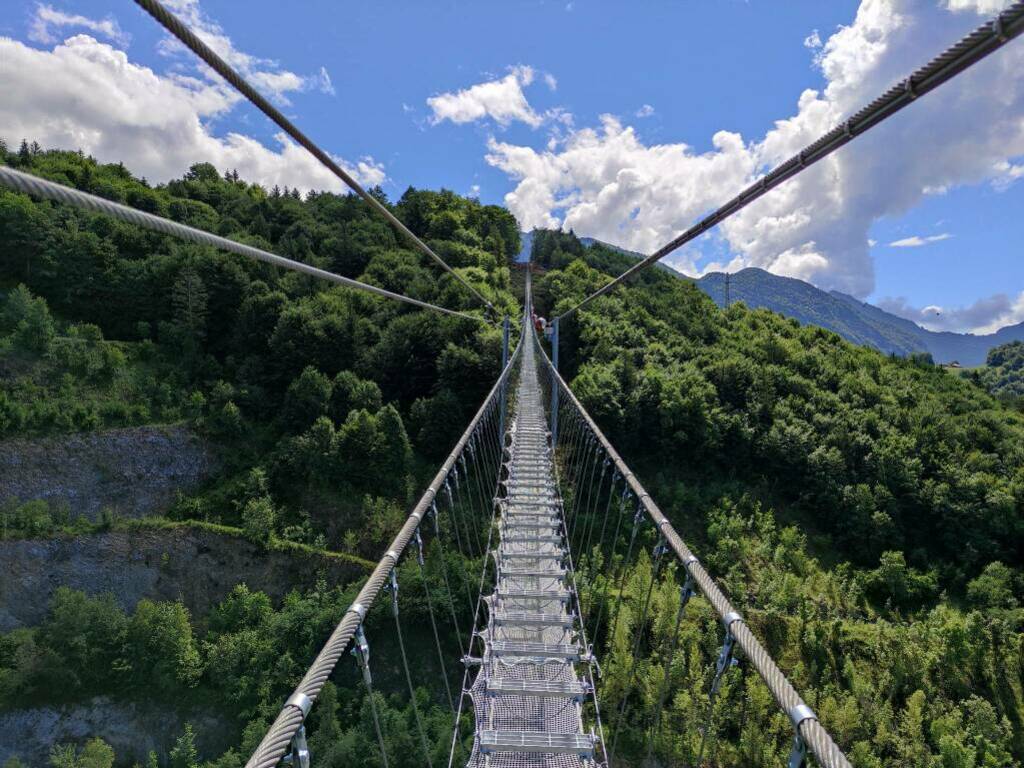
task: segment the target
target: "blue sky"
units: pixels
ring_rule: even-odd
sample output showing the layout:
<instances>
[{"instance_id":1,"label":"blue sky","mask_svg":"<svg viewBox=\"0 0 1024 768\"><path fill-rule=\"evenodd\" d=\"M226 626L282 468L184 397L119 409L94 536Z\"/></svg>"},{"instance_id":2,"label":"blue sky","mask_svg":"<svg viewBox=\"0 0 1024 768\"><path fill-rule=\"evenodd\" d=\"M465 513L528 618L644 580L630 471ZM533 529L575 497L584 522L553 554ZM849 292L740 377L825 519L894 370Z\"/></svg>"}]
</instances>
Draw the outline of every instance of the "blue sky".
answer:
<instances>
[{"instance_id":1,"label":"blue sky","mask_svg":"<svg viewBox=\"0 0 1024 768\"><path fill-rule=\"evenodd\" d=\"M393 199L409 185L476 194L486 203L507 204L525 226L561 225L638 250L649 251L952 41L986 19L1001 0L885 0L665 2L406 2L350 4L314 0L283 6L263 0L174 0L177 11L217 43L316 140L343 160L367 183L380 182ZM1024 208L1024 41L1018 41L945 92L941 90L838 154L835 161L672 259L687 272L755 265L849 292L937 328L983 331L1024 319L1024 266L1013 226ZM283 149L273 126L210 79L129 0L13 1L0 26L10 50L0 50L0 75L15 87L0 110L0 136L12 141L28 133L46 145L82 145L103 160L118 160L158 181L181 173L192 159L235 164L247 177L311 188L335 183L296 148Z\"/></svg>"}]
</instances>

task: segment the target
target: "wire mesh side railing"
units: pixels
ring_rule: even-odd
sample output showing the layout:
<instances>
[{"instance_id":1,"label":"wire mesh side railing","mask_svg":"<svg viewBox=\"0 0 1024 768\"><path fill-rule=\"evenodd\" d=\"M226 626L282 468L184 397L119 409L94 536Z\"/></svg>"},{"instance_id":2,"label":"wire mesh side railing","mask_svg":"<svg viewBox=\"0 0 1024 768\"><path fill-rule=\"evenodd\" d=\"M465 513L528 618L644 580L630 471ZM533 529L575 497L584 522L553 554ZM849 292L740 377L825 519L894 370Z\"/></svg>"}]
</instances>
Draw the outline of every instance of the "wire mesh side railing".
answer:
<instances>
[{"instance_id":1,"label":"wire mesh side railing","mask_svg":"<svg viewBox=\"0 0 1024 768\"><path fill-rule=\"evenodd\" d=\"M580 588L581 609L591 637L618 638L621 626L635 629L627 644L627 673L614 692L618 709L605 713L609 744L604 745L610 762L614 762L622 724L627 721L631 705L630 688L639 684L638 666L644 641L641 629L647 621L657 581L667 568L675 568L683 578L674 630L658 652L664 667L664 678L657 686L646 736L648 756L661 729L671 667L676 661L679 630L688 601L695 595L702 595L714 610L722 626L722 642L711 674L707 717L700 729L695 763L702 766L707 750L715 747L709 721L715 711L715 699L727 671L736 664L736 653L742 652L793 725L793 741L788 764L793 768L803 765L809 751L824 768L850 768L848 760L747 625L583 407L538 343L544 373L541 377L549 410L549 425L555 438L570 549L577 561L576 581L600 580L603 592ZM636 604L625 608L621 603L628 571L642 559L644 567ZM649 553L642 549L647 536L655 542Z\"/></svg>"},{"instance_id":2,"label":"wire mesh side railing","mask_svg":"<svg viewBox=\"0 0 1024 768\"><path fill-rule=\"evenodd\" d=\"M516 348L486 398L322 648L247 762L247 768L274 768L282 759L299 768L308 768L310 756L306 743L304 723L315 701L349 646L356 658L367 693L381 761L386 768L391 764L371 672L369 639L365 630L367 617L383 593L390 593L390 611L394 620L405 685L414 711L418 740L428 765L432 765L432 752L419 708L400 617L402 579L408 579L409 590L423 598L430 629L428 636L436 647L420 651L423 656L436 654L446 697L454 714L456 699L450 681L451 660L444 648L446 638L455 637L464 654L471 648L479 587L473 573L477 563L486 562L495 494L502 458L502 429L515 402L515 386L522 357L522 343ZM387 604L377 606L376 613L387 612ZM458 716L452 729L458 734Z\"/></svg>"}]
</instances>

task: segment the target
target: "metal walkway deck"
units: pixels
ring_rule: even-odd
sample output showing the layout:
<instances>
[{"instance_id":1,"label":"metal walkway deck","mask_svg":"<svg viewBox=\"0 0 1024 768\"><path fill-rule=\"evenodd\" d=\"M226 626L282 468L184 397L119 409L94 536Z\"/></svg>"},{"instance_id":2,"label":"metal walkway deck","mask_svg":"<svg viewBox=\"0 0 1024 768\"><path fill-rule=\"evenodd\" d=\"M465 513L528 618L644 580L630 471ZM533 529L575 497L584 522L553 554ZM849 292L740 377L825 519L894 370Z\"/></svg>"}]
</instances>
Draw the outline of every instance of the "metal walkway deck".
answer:
<instances>
[{"instance_id":1,"label":"metal walkway deck","mask_svg":"<svg viewBox=\"0 0 1024 768\"><path fill-rule=\"evenodd\" d=\"M488 624L482 631L485 648L477 676L471 690L476 720L476 736L469 764L472 768L577 768L593 760L598 739L584 727L583 706L591 685L577 675L577 665L590 663L591 657L579 632L574 596L565 583L569 575L562 509L556 482L551 447L532 333L523 338L522 366L503 470L505 497L498 501L498 549L493 553L497 566L496 590L485 599L489 613Z\"/></svg>"}]
</instances>

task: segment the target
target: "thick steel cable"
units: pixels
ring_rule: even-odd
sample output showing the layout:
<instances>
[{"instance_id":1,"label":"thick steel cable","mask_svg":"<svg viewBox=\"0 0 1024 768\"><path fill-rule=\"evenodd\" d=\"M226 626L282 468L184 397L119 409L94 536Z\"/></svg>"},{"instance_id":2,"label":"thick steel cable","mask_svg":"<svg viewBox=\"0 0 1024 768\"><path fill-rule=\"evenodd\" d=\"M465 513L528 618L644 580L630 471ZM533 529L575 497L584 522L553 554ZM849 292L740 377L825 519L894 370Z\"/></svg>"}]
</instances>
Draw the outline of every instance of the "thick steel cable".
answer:
<instances>
[{"instance_id":1,"label":"thick steel cable","mask_svg":"<svg viewBox=\"0 0 1024 768\"><path fill-rule=\"evenodd\" d=\"M379 201L368 192L327 153L311 140L181 21L157 0L135 0L135 2L155 19L168 31L244 96L255 106L309 152L370 206L401 232L418 249L432 259L465 287L492 312L497 312L492 304L407 227Z\"/></svg>"},{"instance_id":2,"label":"thick steel cable","mask_svg":"<svg viewBox=\"0 0 1024 768\"><path fill-rule=\"evenodd\" d=\"M293 271L302 273L347 287L433 311L486 323L484 318L445 308L361 282L248 245L244 244L115 202L5 166L0 165L0 184L23 194L54 201L104 215L169 236L208 246Z\"/></svg>"},{"instance_id":3,"label":"thick steel cable","mask_svg":"<svg viewBox=\"0 0 1024 768\"><path fill-rule=\"evenodd\" d=\"M792 718L798 715L797 707L807 707L805 703L703 566L685 543L576 397L541 349L540 354L545 365L554 372L554 380L562 395L569 399L604 448L646 514L675 553L698 590L706 598L722 621L732 633L736 642L765 683L780 708ZM798 733L823 768L851 768L850 763L817 718L799 716Z\"/></svg>"},{"instance_id":4,"label":"thick steel cable","mask_svg":"<svg viewBox=\"0 0 1024 768\"><path fill-rule=\"evenodd\" d=\"M383 556L325 644L246 764L246 768L274 768L287 751L290 743L328 678L387 581L391 571L413 537L417 528L431 506L446 477L480 423L490 404L499 393L521 351L521 341L479 409Z\"/></svg>"},{"instance_id":5,"label":"thick steel cable","mask_svg":"<svg viewBox=\"0 0 1024 768\"><path fill-rule=\"evenodd\" d=\"M594 299L608 292L618 285L714 227L768 192L835 151L990 54L1024 32L1024 2L1019 1L1010 6L991 21L981 26L894 86L842 123L753 183L724 205L587 297L557 318L561 320L573 314Z\"/></svg>"}]
</instances>

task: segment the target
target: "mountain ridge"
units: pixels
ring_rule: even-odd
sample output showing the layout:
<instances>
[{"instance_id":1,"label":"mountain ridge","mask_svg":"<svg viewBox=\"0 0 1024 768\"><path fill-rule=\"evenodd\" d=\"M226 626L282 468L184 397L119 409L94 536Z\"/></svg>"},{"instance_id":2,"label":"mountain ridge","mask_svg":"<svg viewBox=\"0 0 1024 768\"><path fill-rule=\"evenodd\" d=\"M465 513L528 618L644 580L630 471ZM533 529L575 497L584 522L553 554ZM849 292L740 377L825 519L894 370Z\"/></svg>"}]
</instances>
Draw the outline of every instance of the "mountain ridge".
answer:
<instances>
[{"instance_id":1,"label":"mountain ridge","mask_svg":"<svg viewBox=\"0 0 1024 768\"><path fill-rule=\"evenodd\" d=\"M901 356L924 352L931 354L935 362L945 364L956 363L966 367L983 366L989 349L1009 342L1024 340L1024 323L1004 327L991 334L978 334L930 331L911 321L839 291L825 291L803 280L775 275L758 267L749 267L730 275L730 301L742 301L750 307L769 309L807 324L817 325L834 331L849 341ZM720 306L724 306L725 272L711 272L696 280L659 261L658 266L681 278L693 281ZM578 237L585 246L599 245L635 259L644 258L643 254L616 246L592 237Z\"/></svg>"},{"instance_id":2,"label":"mountain ridge","mask_svg":"<svg viewBox=\"0 0 1024 768\"><path fill-rule=\"evenodd\" d=\"M730 300L741 300L749 306L769 309L802 322L821 326L834 331L853 343L871 346L884 352L905 356L917 352L928 352L937 363L956 363L970 367L984 364L989 349L1011 341L1024 340L1024 323L1007 326L991 334L978 334L931 331L871 304L839 291L824 291L802 280L774 275L760 268L750 267L730 275ZM724 305L725 274L720 272L706 274L695 282L718 304Z\"/></svg>"}]
</instances>

